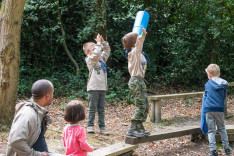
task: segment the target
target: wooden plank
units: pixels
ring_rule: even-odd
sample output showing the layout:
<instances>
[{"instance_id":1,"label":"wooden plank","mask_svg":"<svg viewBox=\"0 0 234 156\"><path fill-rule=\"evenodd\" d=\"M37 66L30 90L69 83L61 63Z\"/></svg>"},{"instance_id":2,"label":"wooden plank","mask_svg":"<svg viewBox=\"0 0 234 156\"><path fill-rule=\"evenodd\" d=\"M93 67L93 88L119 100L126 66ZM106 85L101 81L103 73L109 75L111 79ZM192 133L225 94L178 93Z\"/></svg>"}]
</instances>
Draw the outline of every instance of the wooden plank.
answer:
<instances>
[{"instance_id":1,"label":"wooden plank","mask_svg":"<svg viewBox=\"0 0 234 156\"><path fill-rule=\"evenodd\" d=\"M225 125L225 126L227 133L234 133L234 125ZM217 131L217 133L218 133L218 132Z\"/></svg>"},{"instance_id":2,"label":"wooden plank","mask_svg":"<svg viewBox=\"0 0 234 156\"><path fill-rule=\"evenodd\" d=\"M234 133L227 133L228 137L228 141L230 142L234 142ZM222 143L220 134L218 132L215 137L216 142L221 143ZM209 142L208 136L205 136L205 140Z\"/></svg>"},{"instance_id":3,"label":"wooden plank","mask_svg":"<svg viewBox=\"0 0 234 156\"><path fill-rule=\"evenodd\" d=\"M148 99L152 101L157 100L165 99L180 98L189 98L198 97L202 97L204 92L193 92L191 93L186 93L174 94L162 95L158 95L148 96ZM230 82L229 85L230 86L234 86L234 82Z\"/></svg>"},{"instance_id":4,"label":"wooden plank","mask_svg":"<svg viewBox=\"0 0 234 156\"><path fill-rule=\"evenodd\" d=\"M228 141L230 142L234 142L234 125L226 125L226 127L225 125L228 137ZM216 137L215 135L216 141L217 142L221 142L221 138L219 133L220 132L216 131ZM207 136L205 138L208 142L208 136Z\"/></svg>"},{"instance_id":5,"label":"wooden plank","mask_svg":"<svg viewBox=\"0 0 234 156\"><path fill-rule=\"evenodd\" d=\"M234 82L230 82L229 85L230 86L234 86Z\"/></svg>"},{"instance_id":6,"label":"wooden plank","mask_svg":"<svg viewBox=\"0 0 234 156\"><path fill-rule=\"evenodd\" d=\"M193 92L191 93L186 93L176 94L160 95L148 96L148 99L152 101L157 100L165 99L180 98L189 98L198 97L202 97L204 93L205 92Z\"/></svg>"},{"instance_id":7,"label":"wooden plank","mask_svg":"<svg viewBox=\"0 0 234 156\"><path fill-rule=\"evenodd\" d=\"M114 144L103 148L101 148L92 152L88 153L88 156L115 156L126 153L130 151L132 151L136 149L137 147L138 149L138 145L133 145L127 144L123 142L119 142L121 143Z\"/></svg>"},{"instance_id":8,"label":"wooden plank","mask_svg":"<svg viewBox=\"0 0 234 156\"><path fill-rule=\"evenodd\" d=\"M234 142L234 133L227 133L228 137L228 141L230 142ZM215 139L216 137L216 142L218 142L222 143L220 134L216 134ZM207 140L208 142L208 137Z\"/></svg>"},{"instance_id":9,"label":"wooden plank","mask_svg":"<svg viewBox=\"0 0 234 156\"><path fill-rule=\"evenodd\" d=\"M202 133L200 129L200 126L191 126L184 128L180 128L176 130L166 131L159 133L152 133L150 136L138 138L134 137L130 137L128 136L126 137L125 142L129 144L135 144L149 142L161 140L165 139L178 137L186 135L195 134L197 134Z\"/></svg>"}]
</instances>

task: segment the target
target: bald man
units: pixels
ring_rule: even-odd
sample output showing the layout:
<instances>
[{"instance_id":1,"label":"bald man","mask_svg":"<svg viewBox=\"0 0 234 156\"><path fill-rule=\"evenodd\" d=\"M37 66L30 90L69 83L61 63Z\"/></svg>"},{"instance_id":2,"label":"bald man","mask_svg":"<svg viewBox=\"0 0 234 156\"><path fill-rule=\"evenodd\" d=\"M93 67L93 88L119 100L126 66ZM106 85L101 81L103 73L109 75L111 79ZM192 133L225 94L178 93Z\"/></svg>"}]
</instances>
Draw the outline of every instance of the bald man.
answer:
<instances>
[{"instance_id":1,"label":"bald man","mask_svg":"<svg viewBox=\"0 0 234 156\"><path fill-rule=\"evenodd\" d=\"M44 135L48 124L50 120L47 114L48 112L45 107L51 104L53 98L54 88L52 83L47 80L43 79L37 81L33 84L31 92L32 92L32 97L29 101L25 101L20 103L16 105L16 111L14 119L11 128L8 140L7 151L7 156L49 156L48 148L45 139Z\"/></svg>"}]
</instances>

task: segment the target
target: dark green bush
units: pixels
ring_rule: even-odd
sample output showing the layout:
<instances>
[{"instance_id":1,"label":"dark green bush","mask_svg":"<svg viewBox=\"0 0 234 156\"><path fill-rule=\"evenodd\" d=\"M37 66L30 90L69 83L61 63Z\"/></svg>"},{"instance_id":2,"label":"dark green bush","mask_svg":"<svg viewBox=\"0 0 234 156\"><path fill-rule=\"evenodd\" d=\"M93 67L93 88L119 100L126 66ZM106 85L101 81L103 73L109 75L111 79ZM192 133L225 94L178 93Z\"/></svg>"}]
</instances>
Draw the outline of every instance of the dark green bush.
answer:
<instances>
[{"instance_id":1,"label":"dark green bush","mask_svg":"<svg viewBox=\"0 0 234 156\"><path fill-rule=\"evenodd\" d=\"M78 97L87 98L86 83L88 75L88 71L84 59L84 55L82 51L82 45L88 41L94 41L93 39L97 33L97 27L106 25L105 30L112 51L109 59L107 63L108 69L108 79L109 89L107 93L107 98L110 102L117 101L122 101L133 102L127 85L129 78L129 74L127 68L127 62L125 57L121 39L126 33L131 32L133 26L136 13L140 10L146 10L150 15L150 19L147 31L148 33L144 45L143 51L149 55L151 60L151 65L148 69L145 78L148 83L148 88L156 88L162 86L171 86L176 87L179 85L185 88L201 88L208 79L204 70L210 63L217 63L221 69L221 77L230 82L234 81L234 76L233 72L234 68L233 62L234 58L234 42L233 38L234 24L232 19L234 7L234 3L230 0L222 1L217 0L197 1L192 0L184 1L168 0L146 1L140 0L126 1L128 0L105 1L105 12L106 19L98 14L94 7L98 1L78 0L60 0L60 9L62 17L62 24L66 33L66 42L71 54L78 63L80 70L78 75L75 74L75 68L67 56L62 46L62 41L60 29L57 17L58 13L58 1L27 0L25 7L22 28L20 76L19 85L19 96L29 96L32 83L36 80L42 78L46 78L52 81L55 86L55 96Z\"/></svg>"}]
</instances>

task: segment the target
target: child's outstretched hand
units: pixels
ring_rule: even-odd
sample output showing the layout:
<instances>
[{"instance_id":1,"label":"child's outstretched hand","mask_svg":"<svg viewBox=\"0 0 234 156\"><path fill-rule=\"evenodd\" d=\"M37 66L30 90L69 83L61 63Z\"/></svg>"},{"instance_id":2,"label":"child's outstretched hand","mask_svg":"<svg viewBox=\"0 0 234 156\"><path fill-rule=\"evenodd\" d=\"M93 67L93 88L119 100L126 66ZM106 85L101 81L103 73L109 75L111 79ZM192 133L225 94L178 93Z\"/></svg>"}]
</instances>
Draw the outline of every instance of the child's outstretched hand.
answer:
<instances>
[{"instance_id":1,"label":"child's outstretched hand","mask_svg":"<svg viewBox=\"0 0 234 156\"><path fill-rule=\"evenodd\" d=\"M102 44L104 41L103 37L101 36L103 35L100 35Z\"/></svg>"},{"instance_id":2,"label":"child's outstretched hand","mask_svg":"<svg viewBox=\"0 0 234 156\"><path fill-rule=\"evenodd\" d=\"M98 33L96 40L95 38L96 42L102 42L102 36L99 34Z\"/></svg>"},{"instance_id":3,"label":"child's outstretched hand","mask_svg":"<svg viewBox=\"0 0 234 156\"><path fill-rule=\"evenodd\" d=\"M144 27L142 30L142 35L146 35L147 33Z\"/></svg>"}]
</instances>

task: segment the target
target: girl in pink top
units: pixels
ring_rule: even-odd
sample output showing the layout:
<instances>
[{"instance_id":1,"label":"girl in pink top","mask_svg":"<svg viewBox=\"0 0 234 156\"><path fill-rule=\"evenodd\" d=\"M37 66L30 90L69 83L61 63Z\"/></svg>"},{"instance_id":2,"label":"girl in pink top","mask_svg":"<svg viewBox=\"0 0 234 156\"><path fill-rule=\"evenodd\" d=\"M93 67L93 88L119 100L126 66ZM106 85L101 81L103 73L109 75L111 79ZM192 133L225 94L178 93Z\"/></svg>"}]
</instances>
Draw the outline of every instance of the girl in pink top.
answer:
<instances>
[{"instance_id":1,"label":"girl in pink top","mask_svg":"<svg viewBox=\"0 0 234 156\"><path fill-rule=\"evenodd\" d=\"M64 146L66 147L66 155L73 156L87 156L87 152L92 152L93 150L93 148L88 144L86 140L86 136L84 128L79 125L78 126L79 121L84 120L85 118L85 108L82 103L82 102L75 100L73 100L67 104L67 106L65 110L65 114L64 117L65 121L69 122L69 125L68 125L64 128L63 137Z\"/></svg>"}]
</instances>

